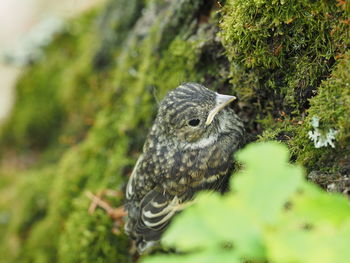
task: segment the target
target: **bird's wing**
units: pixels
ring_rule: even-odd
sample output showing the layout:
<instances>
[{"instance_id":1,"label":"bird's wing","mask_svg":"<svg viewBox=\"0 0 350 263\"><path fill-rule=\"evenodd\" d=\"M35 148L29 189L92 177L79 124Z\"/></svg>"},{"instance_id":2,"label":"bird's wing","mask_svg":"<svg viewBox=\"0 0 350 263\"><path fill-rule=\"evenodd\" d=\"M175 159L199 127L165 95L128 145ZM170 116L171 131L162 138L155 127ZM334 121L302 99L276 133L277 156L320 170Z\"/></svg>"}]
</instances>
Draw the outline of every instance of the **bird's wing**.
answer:
<instances>
[{"instance_id":1,"label":"bird's wing","mask_svg":"<svg viewBox=\"0 0 350 263\"><path fill-rule=\"evenodd\" d=\"M149 158L150 156L146 154L140 156L129 179L126 189L128 216L126 227L127 232L145 241L158 240L164 229L169 223L174 214L181 209L181 204L182 198L169 193L159 185L160 180L158 179L142 167L143 162L152 162L153 160Z\"/></svg>"},{"instance_id":2,"label":"bird's wing","mask_svg":"<svg viewBox=\"0 0 350 263\"><path fill-rule=\"evenodd\" d=\"M145 240L154 240L159 238L163 230L168 224L175 213L182 209L181 208L180 199L176 196L171 197L164 194L154 189L147 194L143 199L140 206L141 210L140 211L141 215L139 219L137 224L136 229L137 234L144 236Z\"/></svg>"},{"instance_id":3,"label":"bird's wing","mask_svg":"<svg viewBox=\"0 0 350 263\"><path fill-rule=\"evenodd\" d=\"M127 199L131 199L132 196L135 192L135 179L137 172L137 171L139 168L139 166L143 159L143 155L140 155L135 165L131 175L128 182L126 189L126 197Z\"/></svg>"}]
</instances>

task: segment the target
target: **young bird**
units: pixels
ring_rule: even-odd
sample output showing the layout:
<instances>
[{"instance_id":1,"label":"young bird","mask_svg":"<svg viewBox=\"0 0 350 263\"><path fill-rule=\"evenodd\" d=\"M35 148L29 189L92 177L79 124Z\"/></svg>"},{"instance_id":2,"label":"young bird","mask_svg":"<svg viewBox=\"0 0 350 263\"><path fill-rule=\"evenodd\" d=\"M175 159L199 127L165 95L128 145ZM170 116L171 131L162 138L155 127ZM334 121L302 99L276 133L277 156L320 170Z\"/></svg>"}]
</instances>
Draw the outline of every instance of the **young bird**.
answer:
<instances>
[{"instance_id":1,"label":"young bird","mask_svg":"<svg viewBox=\"0 0 350 263\"><path fill-rule=\"evenodd\" d=\"M125 228L127 234L136 241L137 249L140 254L152 248L159 240L161 235L174 215L184 207L184 203L190 201L198 190L213 189L219 190L228 173L232 163L232 155L243 142L244 132L243 124L234 111L226 106L236 98L234 96L222 95L212 91L197 83L185 83L168 93L160 105L156 119L143 148L143 152L136 164L127 185L126 192L126 202L125 206L128 213Z\"/></svg>"}]
</instances>

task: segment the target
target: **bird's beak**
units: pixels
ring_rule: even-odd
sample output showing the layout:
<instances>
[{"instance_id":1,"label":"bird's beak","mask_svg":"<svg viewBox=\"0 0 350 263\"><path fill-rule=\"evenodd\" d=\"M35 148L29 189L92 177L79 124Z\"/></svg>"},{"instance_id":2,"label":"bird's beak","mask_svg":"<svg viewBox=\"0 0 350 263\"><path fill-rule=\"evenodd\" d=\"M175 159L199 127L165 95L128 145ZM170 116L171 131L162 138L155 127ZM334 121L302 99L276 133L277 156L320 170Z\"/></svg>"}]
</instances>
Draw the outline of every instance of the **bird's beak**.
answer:
<instances>
[{"instance_id":1,"label":"bird's beak","mask_svg":"<svg viewBox=\"0 0 350 263\"><path fill-rule=\"evenodd\" d=\"M230 103L236 99L236 97L234 96L225 95L216 93L216 102L215 106L209 113L205 124L209 126L212 122L216 114L220 111Z\"/></svg>"}]
</instances>

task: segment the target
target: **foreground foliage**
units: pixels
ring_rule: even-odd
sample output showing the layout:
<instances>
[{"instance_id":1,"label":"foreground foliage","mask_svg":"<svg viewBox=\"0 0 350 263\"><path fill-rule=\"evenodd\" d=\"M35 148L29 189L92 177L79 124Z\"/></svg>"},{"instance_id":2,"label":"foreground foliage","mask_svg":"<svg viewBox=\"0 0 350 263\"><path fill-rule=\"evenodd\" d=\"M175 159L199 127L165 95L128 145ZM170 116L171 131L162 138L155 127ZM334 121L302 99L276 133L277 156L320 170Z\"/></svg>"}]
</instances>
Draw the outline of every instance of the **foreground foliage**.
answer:
<instances>
[{"instance_id":1,"label":"foreground foliage","mask_svg":"<svg viewBox=\"0 0 350 263\"><path fill-rule=\"evenodd\" d=\"M180 262L199 263L210 262L239 262L243 260L265 262L350 262L350 253L348 246L350 242L350 203L345 197L338 194L329 194L304 179L304 172L300 166L288 164L289 155L286 146L273 142L262 143L252 144L237 154L237 159L244 164L244 169L232 177L231 184L232 190L223 196L218 193L203 193L198 196L194 205L177 217L164 236L163 241L165 246L176 247L181 254L177 255L171 255L155 256L145 259L143 263Z\"/></svg>"}]
</instances>

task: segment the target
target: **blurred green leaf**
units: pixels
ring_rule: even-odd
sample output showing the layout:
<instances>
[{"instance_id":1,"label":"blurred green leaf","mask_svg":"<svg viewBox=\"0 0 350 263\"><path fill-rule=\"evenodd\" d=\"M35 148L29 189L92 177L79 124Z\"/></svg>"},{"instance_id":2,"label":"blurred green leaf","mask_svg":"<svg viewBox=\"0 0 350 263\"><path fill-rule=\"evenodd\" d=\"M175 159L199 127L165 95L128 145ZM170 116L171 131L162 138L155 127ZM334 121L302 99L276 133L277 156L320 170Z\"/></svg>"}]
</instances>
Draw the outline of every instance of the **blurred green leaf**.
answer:
<instances>
[{"instance_id":1,"label":"blurred green leaf","mask_svg":"<svg viewBox=\"0 0 350 263\"><path fill-rule=\"evenodd\" d=\"M183 251L190 251L197 248L204 248L209 249L221 246L224 242L232 244L237 250L238 254L243 255L251 254L255 258L261 258L264 254L264 250L261 239L261 233L260 228L252 218L245 214L236 203L225 196L221 196L217 193L206 193L201 194L197 197L194 205L189 209L184 211L182 215L175 219L173 223L165 234L163 239L163 243L168 246L174 246Z\"/></svg>"},{"instance_id":2,"label":"blurred green leaf","mask_svg":"<svg viewBox=\"0 0 350 263\"><path fill-rule=\"evenodd\" d=\"M349 243L350 245L350 218L342 228L335 228L328 225L323 225L322 227L309 229L301 226L295 227L297 226L285 225L277 230L279 231L270 232L266 237L266 242L269 253L268 258L273 262L324 262L349 262L350 256Z\"/></svg>"},{"instance_id":3,"label":"blurred green leaf","mask_svg":"<svg viewBox=\"0 0 350 263\"><path fill-rule=\"evenodd\" d=\"M208 213L207 209L211 209L212 207L220 204L219 198L216 194L210 197L212 198L202 198L194 205L189 209L185 211L177 218L174 221L164 236L163 240L164 244L171 246L175 246L180 249L184 251L191 250L197 248L206 248L211 247L221 240L220 233L216 232L210 219L212 215L211 213Z\"/></svg>"},{"instance_id":4,"label":"blurred green leaf","mask_svg":"<svg viewBox=\"0 0 350 263\"><path fill-rule=\"evenodd\" d=\"M303 219L310 224L316 225L325 224L329 223L330 224L338 225L350 218L350 204L348 199L343 196L339 194L332 193L328 193L322 190L318 187L309 183L304 185L304 190L301 194L297 195L293 201L294 206L294 210L298 217Z\"/></svg>"},{"instance_id":5,"label":"blurred green leaf","mask_svg":"<svg viewBox=\"0 0 350 263\"><path fill-rule=\"evenodd\" d=\"M231 250L207 250L205 251L201 251L197 253L188 254L184 255L158 255L151 257L145 258L141 263L179 263L177 262L186 263L212 263L216 262L225 263L236 263L241 262L235 253Z\"/></svg>"},{"instance_id":6,"label":"blurred green leaf","mask_svg":"<svg viewBox=\"0 0 350 263\"><path fill-rule=\"evenodd\" d=\"M234 180L232 180L233 188L236 192L235 198L237 198L246 209L254 218L258 217L263 221L267 223L275 223L278 219L283 209L282 209L288 200L296 191L303 181L302 175L303 173L301 168L297 166L292 166L287 163L288 159L288 152L285 146L278 143L269 143L264 143L248 145L245 149L237 154L237 160L246 165L246 169L242 172L236 175Z\"/></svg>"}]
</instances>

